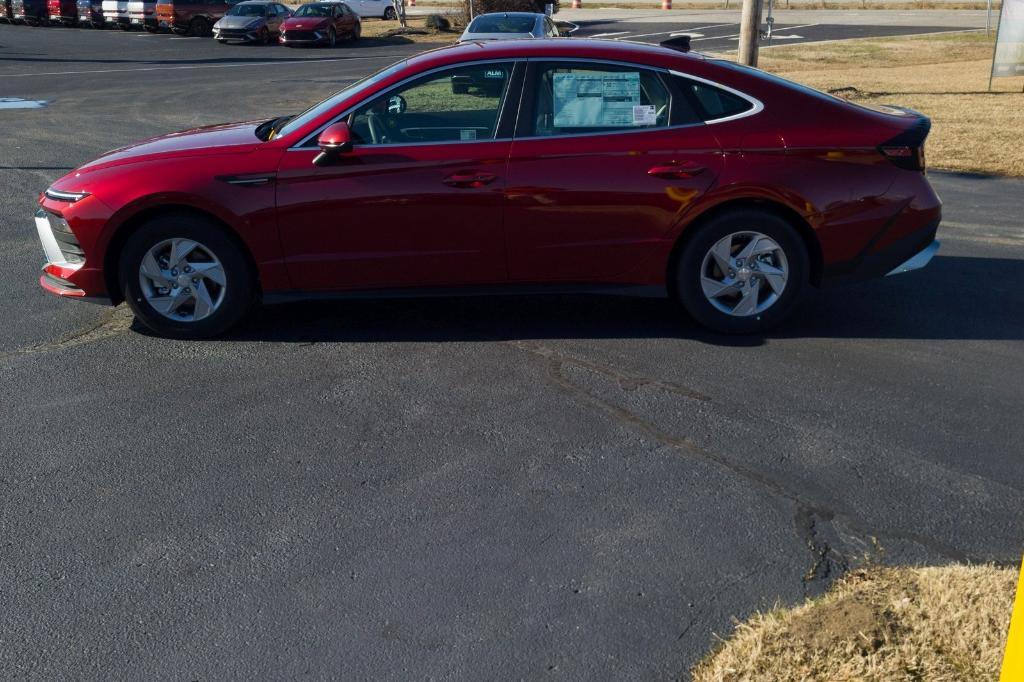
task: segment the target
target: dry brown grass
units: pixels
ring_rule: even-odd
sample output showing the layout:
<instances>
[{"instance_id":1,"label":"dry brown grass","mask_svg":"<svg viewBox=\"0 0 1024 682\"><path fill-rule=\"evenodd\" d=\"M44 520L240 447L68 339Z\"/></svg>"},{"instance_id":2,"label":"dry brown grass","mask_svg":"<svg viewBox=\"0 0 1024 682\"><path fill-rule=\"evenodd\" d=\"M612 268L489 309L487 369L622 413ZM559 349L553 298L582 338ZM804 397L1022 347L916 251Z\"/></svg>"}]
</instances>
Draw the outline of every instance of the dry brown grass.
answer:
<instances>
[{"instance_id":1,"label":"dry brown grass","mask_svg":"<svg viewBox=\"0 0 1024 682\"><path fill-rule=\"evenodd\" d=\"M922 568L875 568L851 573L822 597L792 609L779 608L737 625L734 634L694 670L693 682L851 682L888 682L902 680L926 680L930 682L981 682L997 679L1011 613L1017 576L1016 570L983 566L950 566Z\"/></svg>"},{"instance_id":2,"label":"dry brown grass","mask_svg":"<svg viewBox=\"0 0 1024 682\"><path fill-rule=\"evenodd\" d=\"M379 45L390 44L417 43L443 44L453 43L461 33L461 29L454 26L449 30L441 31L425 27L425 17L408 17L407 22L407 27L403 29L397 21L370 20L362 22L362 39Z\"/></svg>"},{"instance_id":3,"label":"dry brown grass","mask_svg":"<svg viewBox=\"0 0 1024 682\"><path fill-rule=\"evenodd\" d=\"M772 48L762 50L759 67L824 91L836 91L854 101L897 104L921 111L932 118L933 126L928 142L928 162L931 167L1019 176L1024 175L1024 147L1019 144L1024 103L1024 78L1000 78L993 80L993 93L986 92L994 39L980 33L953 33L940 35L886 39L868 39Z\"/></svg>"}]
</instances>

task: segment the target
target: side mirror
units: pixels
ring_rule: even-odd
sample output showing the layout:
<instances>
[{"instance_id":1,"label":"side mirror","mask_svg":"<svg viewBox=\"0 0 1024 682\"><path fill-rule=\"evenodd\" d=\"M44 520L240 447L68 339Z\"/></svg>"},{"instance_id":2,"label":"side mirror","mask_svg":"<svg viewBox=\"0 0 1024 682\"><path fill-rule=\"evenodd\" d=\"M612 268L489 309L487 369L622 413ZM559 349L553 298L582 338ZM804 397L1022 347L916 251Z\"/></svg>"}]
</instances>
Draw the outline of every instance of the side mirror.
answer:
<instances>
[{"instance_id":1,"label":"side mirror","mask_svg":"<svg viewBox=\"0 0 1024 682\"><path fill-rule=\"evenodd\" d=\"M328 126L318 137L319 154L314 158L313 163L318 166L327 166L335 162L340 155L351 152L353 147L351 131L347 123L342 121Z\"/></svg>"},{"instance_id":2,"label":"side mirror","mask_svg":"<svg viewBox=\"0 0 1024 682\"><path fill-rule=\"evenodd\" d=\"M400 114L405 112L407 108L407 101L400 95L393 95L388 98L387 103L387 112L390 114Z\"/></svg>"}]
</instances>

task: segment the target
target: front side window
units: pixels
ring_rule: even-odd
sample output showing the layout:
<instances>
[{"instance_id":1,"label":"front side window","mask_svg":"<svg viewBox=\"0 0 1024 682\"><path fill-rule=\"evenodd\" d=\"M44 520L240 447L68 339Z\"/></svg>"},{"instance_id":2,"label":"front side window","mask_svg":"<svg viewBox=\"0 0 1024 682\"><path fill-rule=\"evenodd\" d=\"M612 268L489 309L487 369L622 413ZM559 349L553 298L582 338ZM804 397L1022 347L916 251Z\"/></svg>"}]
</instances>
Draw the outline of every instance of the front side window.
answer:
<instances>
[{"instance_id":1,"label":"front side window","mask_svg":"<svg viewBox=\"0 0 1024 682\"><path fill-rule=\"evenodd\" d=\"M499 116L512 71L513 62L482 64L441 70L390 91L359 107L348 119L357 144L396 144L485 140L495 138Z\"/></svg>"},{"instance_id":2,"label":"front side window","mask_svg":"<svg viewBox=\"0 0 1024 682\"><path fill-rule=\"evenodd\" d=\"M539 66L535 80L533 135L542 136L637 130L669 126L671 98L667 89L657 74L648 70L618 65L590 64L563 64L547 63Z\"/></svg>"}]
</instances>

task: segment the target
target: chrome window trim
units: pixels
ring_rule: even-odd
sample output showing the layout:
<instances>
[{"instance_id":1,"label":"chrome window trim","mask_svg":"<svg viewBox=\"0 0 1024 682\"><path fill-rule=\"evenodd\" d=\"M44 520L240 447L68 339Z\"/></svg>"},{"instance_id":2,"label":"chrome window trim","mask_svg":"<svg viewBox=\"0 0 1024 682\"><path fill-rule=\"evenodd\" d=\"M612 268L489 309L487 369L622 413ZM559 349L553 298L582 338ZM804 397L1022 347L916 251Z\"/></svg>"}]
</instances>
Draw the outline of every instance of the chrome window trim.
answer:
<instances>
[{"instance_id":1,"label":"chrome window trim","mask_svg":"<svg viewBox=\"0 0 1024 682\"><path fill-rule=\"evenodd\" d=\"M304 146L311 140L315 140L328 127L348 116L361 106L371 100L384 95L412 81L431 74L449 69L496 63L511 63L514 69L515 65L526 60L519 58L508 58L504 59L491 59L458 63L444 65L412 75L370 96L361 100L335 117L301 140L295 145L289 147L286 151L304 151L317 150L317 146ZM493 142L513 139L511 138L488 138L475 140L460 140L425 142L409 143L392 143L372 145L355 145L355 147L380 147L411 146L427 144L455 144ZM500 122L509 99L506 95L502 100L495 122L496 127Z\"/></svg>"},{"instance_id":2,"label":"chrome window trim","mask_svg":"<svg viewBox=\"0 0 1024 682\"><path fill-rule=\"evenodd\" d=\"M720 83L690 74L683 73L675 70L669 69L669 74L686 79L697 81L724 91L739 97L750 103L752 108L740 113L729 116L706 120L704 123L709 125L731 121L755 115L764 110L764 106L761 101L745 93Z\"/></svg>"}]
</instances>

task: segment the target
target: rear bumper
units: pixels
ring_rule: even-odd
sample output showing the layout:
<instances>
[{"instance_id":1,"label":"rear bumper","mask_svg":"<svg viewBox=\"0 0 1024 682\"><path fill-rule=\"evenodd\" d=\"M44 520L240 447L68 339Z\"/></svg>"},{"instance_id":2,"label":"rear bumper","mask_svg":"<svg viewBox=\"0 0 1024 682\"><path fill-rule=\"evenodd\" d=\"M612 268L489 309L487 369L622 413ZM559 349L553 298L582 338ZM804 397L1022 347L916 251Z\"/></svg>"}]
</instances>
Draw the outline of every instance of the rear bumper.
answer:
<instances>
[{"instance_id":1,"label":"rear bumper","mask_svg":"<svg viewBox=\"0 0 1024 682\"><path fill-rule=\"evenodd\" d=\"M939 249L939 242L935 239L941 216L937 216L923 227L894 241L890 242L883 248L865 253L853 262L837 264L826 268L823 274L823 285L830 286L878 278L889 275L900 274L925 267Z\"/></svg>"}]
</instances>

